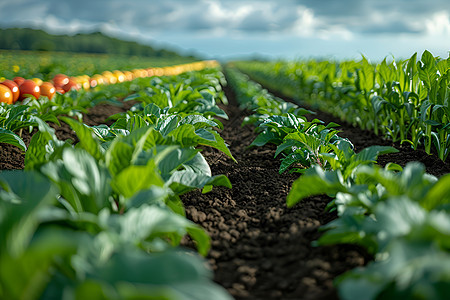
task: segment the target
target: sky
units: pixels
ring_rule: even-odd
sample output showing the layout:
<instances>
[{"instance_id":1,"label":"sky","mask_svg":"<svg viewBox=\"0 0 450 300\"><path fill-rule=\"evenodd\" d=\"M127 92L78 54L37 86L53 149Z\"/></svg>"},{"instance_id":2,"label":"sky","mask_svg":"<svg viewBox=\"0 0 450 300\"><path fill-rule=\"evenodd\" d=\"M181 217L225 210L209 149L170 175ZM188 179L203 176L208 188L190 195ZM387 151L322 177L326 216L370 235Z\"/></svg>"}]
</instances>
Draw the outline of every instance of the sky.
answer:
<instances>
[{"instance_id":1,"label":"sky","mask_svg":"<svg viewBox=\"0 0 450 300\"><path fill-rule=\"evenodd\" d=\"M79 32L101 31L106 34L124 39L133 40L160 48L164 47L210 59L220 59L224 60L251 57L296 59L307 58L357 59L363 55L376 62L386 57L408 58L415 52L421 53L426 49L436 55L447 59L450 49L450 0L258 0L69 0L16 0L12 1L0 0L0 28L17 27L30 27L42 29L55 34L75 34Z\"/></svg>"}]
</instances>

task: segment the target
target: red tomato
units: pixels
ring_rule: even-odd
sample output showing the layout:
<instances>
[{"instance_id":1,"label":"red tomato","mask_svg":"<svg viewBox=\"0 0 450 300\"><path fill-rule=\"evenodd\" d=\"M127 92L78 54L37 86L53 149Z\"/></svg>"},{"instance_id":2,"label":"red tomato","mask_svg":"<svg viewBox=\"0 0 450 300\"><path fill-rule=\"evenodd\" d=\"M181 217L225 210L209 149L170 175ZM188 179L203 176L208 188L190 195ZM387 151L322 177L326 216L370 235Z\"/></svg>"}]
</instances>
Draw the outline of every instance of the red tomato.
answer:
<instances>
[{"instance_id":1,"label":"red tomato","mask_svg":"<svg viewBox=\"0 0 450 300\"><path fill-rule=\"evenodd\" d=\"M6 80L0 83L6 86L11 90L13 97L13 103L17 101L20 95L20 92L18 86L14 81L10 80Z\"/></svg>"},{"instance_id":2,"label":"red tomato","mask_svg":"<svg viewBox=\"0 0 450 300\"><path fill-rule=\"evenodd\" d=\"M22 100L26 98L30 95L36 98L36 99L39 98L40 94L40 88L34 81L30 80L25 80L19 87L20 92L20 96L19 100Z\"/></svg>"},{"instance_id":3,"label":"red tomato","mask_svg":"<svg viewBox=\"0 0 450 300\"><path fill-rule=\"evenodd\" d=\"M25 80L23 77L14 77L13 80L19 87Z\"/></svg>"},{"instance_id":4,"label":"red tomato","mask_svg":"<svg viewBox=\"0 0 450 300\"><path fill-rule=\"evenodd\" d=\"M12 92L7 86L0 84L0 102L6 102L4 103L12 104L13 102L13 96Z\"/></svg>"},{"instance_id":5,"label":"red tomato","mask_svg":"<svg viewBox=\"0 0 450 300\"><path fill-rule=\"evenodd\" d=\"M42 96L46 96L50 100L53 98L56 92L56 90L53 84L49 82L43 82L40 87L40 91Z\"/></svg>"},{"instance_id":6,"label":"red tomato","mask_svg":"<svg viewBox=\"0 0 450 300\"><path fill-rule=\"evenodd\" d=\"M80 85L77 83L76 82L76 81L71 78L70 78L67 84L66 84L62 87L65 92L67 92L73 89L78 90L80 89Z\"/></svg>"},{"instance_id":7,"label":"red tomato","mask_svg":"<svg viewBox=\"0 0 450 300\"><path fill-rule=\"evenodd\" d=\"M56 74L53 78L52 80L55 87L62 87L68 83L69 81L69 77L67 75L61 74Z\"/></svg>"}]
</instances>

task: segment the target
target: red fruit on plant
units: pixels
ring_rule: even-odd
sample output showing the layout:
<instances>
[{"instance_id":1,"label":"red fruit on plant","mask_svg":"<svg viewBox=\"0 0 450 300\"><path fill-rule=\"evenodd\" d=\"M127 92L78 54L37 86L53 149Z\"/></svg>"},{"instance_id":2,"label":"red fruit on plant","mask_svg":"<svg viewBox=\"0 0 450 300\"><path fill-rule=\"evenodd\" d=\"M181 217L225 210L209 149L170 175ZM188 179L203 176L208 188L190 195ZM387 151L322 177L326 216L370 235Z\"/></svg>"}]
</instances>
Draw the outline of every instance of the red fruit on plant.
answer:
<instances>
[{"instance_id":1,"label":"red fruit on plant","mask_svg":"<svg viewBox=\"0 0 450 300\"><path fill-rule=\"evenodd\" d=\"M23 77L14 77L13 80L19 87L25 80Z\"/></svg>"},{"instance_id":2,"label":"red fruit on plant","mask_svg":"<svg viewBox=\"0 0 450 300\"><path fill-rule=\"evenodd\" d=\"M44 96L48 97L49 100L51 100L54 96L56 92L56 90L53 84L49 82L43 82L40 87L41 95Z\"/></svg>"},{"instance_id":3,"label":"red fruit on plant","mask_svg":"<svg viewBox=\"0 0 450 300\"><path fill-rule=\"evenodd\" d=\"M69 78L69 80L67 84L66 84L62 87L65 92L67 92L73 89L78 90L80 89L80 85L73 80L74 79Z\"/></svg>"},{"instance_id":4,"label":"red fruit on plant","mask_svg":"<svg viewBox=\"0 0 450 300\"><path fill-rule=\"evenodd\" d=\"M20 93L18 86L14 81L10 80L6 80L0 83L6 86L11 90L13 97L13 103L17 101L19 99Z\"/></svg>"},{"instance_id":5,"label":"red fruit on plant","mask_svg":"<svg viewBox=\"0 0 450 300\"><path fill-rule=\"evenodd\" d=\"M12 104L13 102L13 95L11 91L7 86L0 84L0 102L4 102L8 104Z\"/></svg>"},{"instance_id":6,"label":"red fruit on plant","mask_svg":"<svg viewBox=\"0 0 450 300\"><path fill-rule=\"evenodd\" d=\"M37 99L39 98L40 94L40 88L34 81L30 80L25 80L20 86L19 84L20 95L19 100L22 100L26 98L31 95Z\"/></svg>"},{"instance_id":7,"label":"red fruit on plant","mask_svg":"<svg viewBox=\"0 0 450 300\"><path fill-rule=\"evenodd\" d=\"M69 81L69 77L67 75L61 74L56 74L53 78L52 80L55 87L62 87L68 83Z\"/></svg>"}]
</instances>

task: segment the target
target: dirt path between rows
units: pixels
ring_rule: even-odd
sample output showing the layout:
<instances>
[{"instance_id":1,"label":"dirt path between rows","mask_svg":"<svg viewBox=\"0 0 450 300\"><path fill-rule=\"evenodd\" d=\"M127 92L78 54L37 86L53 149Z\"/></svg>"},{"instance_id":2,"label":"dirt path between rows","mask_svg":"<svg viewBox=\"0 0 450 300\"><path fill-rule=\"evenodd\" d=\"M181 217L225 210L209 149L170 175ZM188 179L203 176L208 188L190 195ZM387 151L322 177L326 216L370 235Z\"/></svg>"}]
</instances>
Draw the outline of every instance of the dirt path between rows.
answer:
<instances>
[{"instance_id":1,"label":"dirt path between rows","mask_svg":"<svg viewBox=\"0 0 450 300\"><path fill-rule=\"evenodd\" d=\"M198 191L187 194L182 197L189 218L207 230L212 239L212 248L208 259L215 273L215 280L223 286L237 299L337 299L332 280L338 275L357 266L363 265L367 260L366 254L357 247L346 245L327 247L312 247L311 242L317 240L320 235L318 228L332 220L336 216L325 211L325 207L330 200L326 197L312 197L289 209L286 207L285 200L292 183L298 175L278 173L279 159L274 159L275 147L271 146L251 149L246 149L256 136L252 127L248 126L241 127L242 120L248 113L242 111L238 108L232 92L226 89L230 105L224 108L231 119L224 121L224 129L221 134L238 162L237 164L220 152L208 149L203 152L214 174L225 174L233 184L233 189L214 188L212 192L203 195Z\"/></svg>"}]
</instances>

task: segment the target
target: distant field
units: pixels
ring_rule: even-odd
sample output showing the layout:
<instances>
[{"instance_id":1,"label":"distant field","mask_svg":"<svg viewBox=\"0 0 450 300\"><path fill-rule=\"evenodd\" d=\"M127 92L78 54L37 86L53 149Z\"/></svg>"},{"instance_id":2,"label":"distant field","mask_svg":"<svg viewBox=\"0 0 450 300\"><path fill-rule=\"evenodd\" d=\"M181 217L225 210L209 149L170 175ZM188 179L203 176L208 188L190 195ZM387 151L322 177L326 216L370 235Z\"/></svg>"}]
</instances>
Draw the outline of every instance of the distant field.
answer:
<instances>
[{"instance_id":1,"label":"distant field","mask_svg":"<svg viewBox=\"0 0 450 300\"><path fill-rule=\"evenodd\" d=\"M129 70L139 68L160 67L188 63L196 60L186 57L176 57L166 58L112 55L106 54L89 54L56 52L20 51L0 50L0 79L5 78L10 79L17 76L28 78L38 77L44 80L48 80L56 74L61 73L71 76L83 75L85 74L91 76L96 73L100 73L106 70Z\"/></svg>"}]
</instances>

